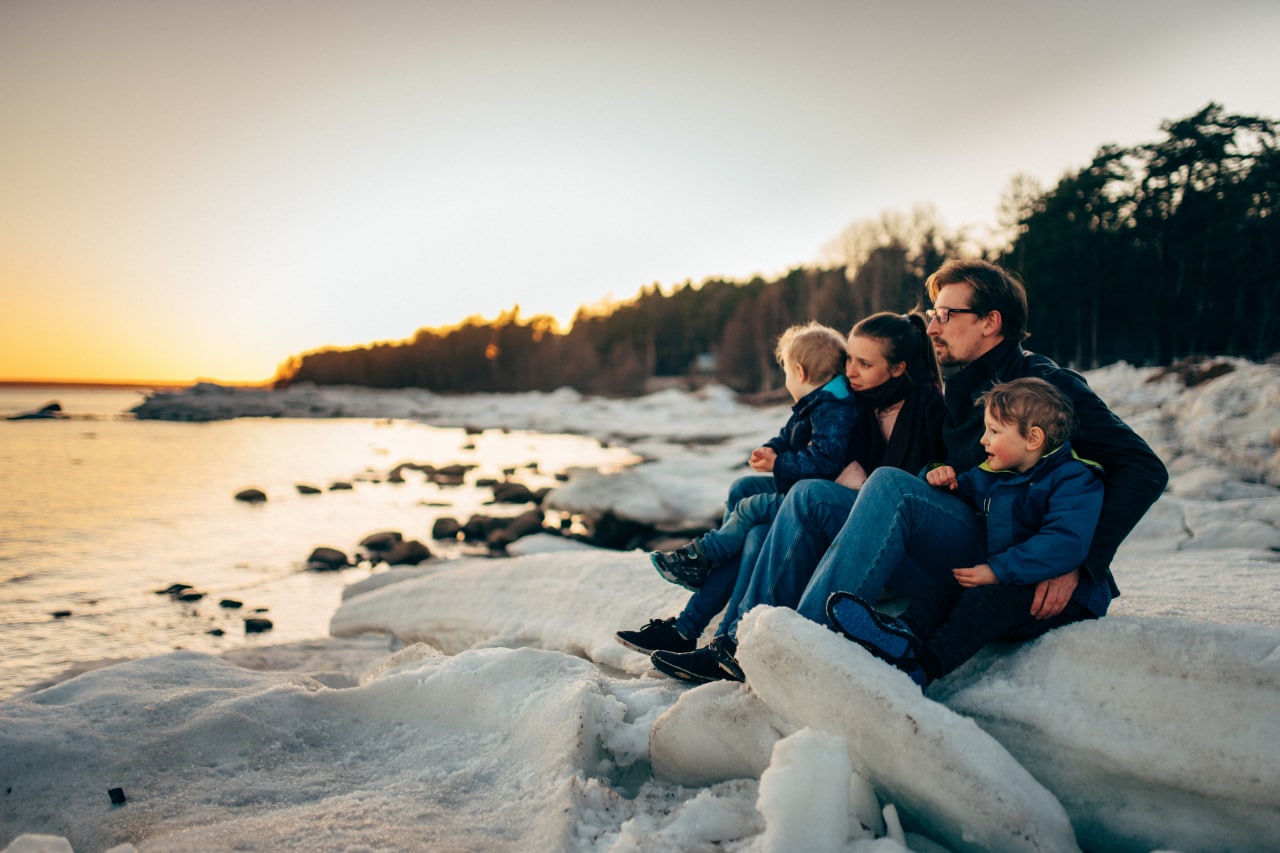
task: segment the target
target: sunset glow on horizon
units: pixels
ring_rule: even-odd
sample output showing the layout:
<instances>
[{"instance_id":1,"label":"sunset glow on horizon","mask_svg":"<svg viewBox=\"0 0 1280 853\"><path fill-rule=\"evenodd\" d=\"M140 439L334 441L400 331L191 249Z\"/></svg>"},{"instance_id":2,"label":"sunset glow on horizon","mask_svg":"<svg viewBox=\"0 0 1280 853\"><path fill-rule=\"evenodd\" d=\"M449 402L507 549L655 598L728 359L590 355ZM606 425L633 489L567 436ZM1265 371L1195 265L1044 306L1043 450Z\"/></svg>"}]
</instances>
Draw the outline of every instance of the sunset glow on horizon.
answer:
<instances>
[{"instance_id":1,"label":"sunset glow on horizon","mask_svg":"<svg viewBox=\"0 0 1280 853\"><path fill-rule=\"evenodd\" d=\"M1155 140L1162 120L1186 116L1213 99L1232 112L1280 116L1280 62L1270 42L1280 27L1280 5L1232 0L1211 7L1192 0L1133 6L1096 0L1048 10L993 0L973 4L660 2L638 5L574 0L422 3L411 0L192 3L57 0L0 4L0 280L0 379L265 383L289 357L313 350L409 339L420 328L453 326L470 316L550 315L566 326L580 306L629 298L645 286L781 275L797 266L821 263L823 248L852 221L933 204L946 225L981 233L994 224L1000 196L1018 172L1050 185L1105 144Z\"/></svg>"}]
</instances>

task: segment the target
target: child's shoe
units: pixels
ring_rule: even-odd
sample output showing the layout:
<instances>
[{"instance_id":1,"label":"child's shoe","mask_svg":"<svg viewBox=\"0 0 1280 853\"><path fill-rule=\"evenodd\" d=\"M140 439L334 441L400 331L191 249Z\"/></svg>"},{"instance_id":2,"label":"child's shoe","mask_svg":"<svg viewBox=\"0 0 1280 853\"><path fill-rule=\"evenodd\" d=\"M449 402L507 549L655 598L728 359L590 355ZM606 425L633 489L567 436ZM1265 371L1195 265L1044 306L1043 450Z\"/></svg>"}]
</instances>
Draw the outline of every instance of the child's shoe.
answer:
<instances>
[{"instance_id":1,"label":"child's shoe","mask_svg":"<svg viewBox=\"0 0 1280 853\"><path fill-rule=\"evenodd\" d=\"M686 639L675 627L675 617L662 620L651 620L641 629L634 631L617 631L614 638L623 646L648 655L656 651L689 652L696 648L696 639Z\"/></svg>"},{"instance_id":2,"label":"child's shoe","mask_svg":"<svg viewBox=\"0 0 1280 853\"><path fill-rule=\"evenodd\" d=\"M845 637L857 643L876 656L906 673L922 690L928 685L928 677L921 664L922 643L905 623L898 619L881 613L863 599L845 591L831 594L826 606L829 621Z\"/></svg>"},{"instance_id":3,"label":"child's shoe","mask_svg":"<svg viewBox=\"0 0 1280 853\"><path fill-rule=\"evenodd\" d=\"M699 589L705 580L712 567L696 539L687 545L675 551L655 551L650 554L651 563L663 578L692 591Z\"/></svg>"}]
</instances>

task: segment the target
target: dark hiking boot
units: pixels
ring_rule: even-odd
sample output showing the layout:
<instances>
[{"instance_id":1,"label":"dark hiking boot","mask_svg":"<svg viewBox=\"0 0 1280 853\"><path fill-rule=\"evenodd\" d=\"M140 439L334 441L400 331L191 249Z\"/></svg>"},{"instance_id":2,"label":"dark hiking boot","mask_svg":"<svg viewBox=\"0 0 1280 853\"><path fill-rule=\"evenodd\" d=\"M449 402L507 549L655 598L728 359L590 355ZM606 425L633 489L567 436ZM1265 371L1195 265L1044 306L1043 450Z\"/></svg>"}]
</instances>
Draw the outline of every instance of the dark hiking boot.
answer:
<instances>
[{"instance_id":1,"label":"dark hiking boot","mask_svg":"<svg viewBox=\"0 0 1280 853\"><path fill-rule=\"evenodd\" d=\"M842 635L863 647L877 657L903 671L923 690L929 683L921 662L923 647L921 642L905 623L898 619L881 613L866 601L850 593L838 592L831 594L826 606L829 621Z\"/></svg>"},{"instance_id":2,"label":"dark hiking boot","mask_svg":"<svg viewBox=\"0 0 1280 853\"><path fill-rule=\"evenodd\" d=\"M696 639L686 639L675 627L675 617L662 620L650 620L642 629L631 631L623 630L615 633L615 639L624 646L647 655L657 651L686 652L693 651L696 647Z\"/></svg>"},{"instance_id":3,"label":"dark hiking boot","mask_svg":"<svg viewBox=\"0 0 1280 853\"><path fill-rule=\"evenodd\" d=\"M661 576L668 581L695 592L701 587L712 567L695 539L687 545L675 551L655 551L650 554L651 563Z\"/></svg>"},{"instance_id":4,"label":"dark hiking boot","mask_svg":"<svg viewBox=\"0 0 1280 853\"><path fill-rule=\"evenodd\" d=\"M716 651L709 646L686 653L679 653L659 651L653 653L650 658L654 667L665 674L686 682L698 684L719 680L734 680L730 674L720 665Z\"/></svg>"}]
</instances>

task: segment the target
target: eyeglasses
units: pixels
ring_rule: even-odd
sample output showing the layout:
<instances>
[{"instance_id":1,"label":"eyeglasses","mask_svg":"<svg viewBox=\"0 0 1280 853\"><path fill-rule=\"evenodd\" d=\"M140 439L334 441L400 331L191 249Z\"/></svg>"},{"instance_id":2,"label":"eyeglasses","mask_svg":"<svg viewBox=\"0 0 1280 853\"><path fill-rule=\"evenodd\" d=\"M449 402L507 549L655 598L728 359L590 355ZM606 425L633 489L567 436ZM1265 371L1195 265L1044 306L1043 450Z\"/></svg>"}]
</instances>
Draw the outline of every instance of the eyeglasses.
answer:
<instances>
[{"instance_id":1,"label":"eyeglasses","mask_svg":"<svg viewBox=\"0 0 1280 853\"><path fill-rule=\"evenodd\" d=\"M954 308L941 307L927 310L923 313L930 324L936 320L940 325L946 325L954 314L968 314L981 315L987 312L971 308Z\"/></svg>"}]
</instances>

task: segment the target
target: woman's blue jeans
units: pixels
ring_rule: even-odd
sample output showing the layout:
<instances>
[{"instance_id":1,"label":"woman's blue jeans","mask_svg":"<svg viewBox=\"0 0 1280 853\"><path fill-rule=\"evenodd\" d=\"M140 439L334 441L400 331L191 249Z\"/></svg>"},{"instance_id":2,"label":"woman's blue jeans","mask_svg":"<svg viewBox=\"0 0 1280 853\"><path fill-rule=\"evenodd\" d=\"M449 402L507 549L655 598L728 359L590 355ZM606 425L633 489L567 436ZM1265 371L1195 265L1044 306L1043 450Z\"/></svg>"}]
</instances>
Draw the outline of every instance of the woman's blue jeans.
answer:
<instances>
[{"instance_id":1,"label":"woman's blue jeans","mask_svg":"<svg viewBox=\"0 0 1280 853\"><path fill-rule=\"evenodd\" d=\"M924 480L897 468L878 468L857 492L827 481L803 480L789 491L762 546L728 632L736 633L736 620L758 603L792 607L807 618L826 625L826 600L835 591L850 591L873 602L887 586L903 594L950 577L952 568L975 565L983 553L983 528L973 508L951 493L928 485Z\"/></svg>"}]
</instances>

